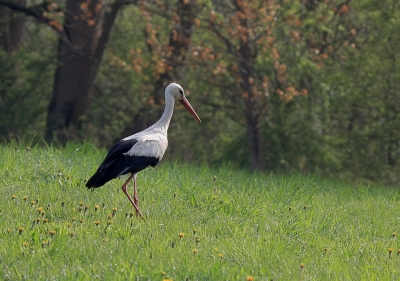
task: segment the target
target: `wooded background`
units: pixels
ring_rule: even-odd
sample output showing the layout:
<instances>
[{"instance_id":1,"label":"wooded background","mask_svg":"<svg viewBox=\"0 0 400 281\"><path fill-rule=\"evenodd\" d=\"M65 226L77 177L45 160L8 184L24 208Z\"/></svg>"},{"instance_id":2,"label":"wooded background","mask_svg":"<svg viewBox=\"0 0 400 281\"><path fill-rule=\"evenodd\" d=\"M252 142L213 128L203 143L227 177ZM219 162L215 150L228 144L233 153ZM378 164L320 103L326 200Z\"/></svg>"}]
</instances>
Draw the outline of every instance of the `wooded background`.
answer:
<instances>
[{"instance_id":1,"label":"wooded background","mask_svg":"<svg viewBox=\"0 0 400 281\"><path fill-rule=\"evenodd\" d=\"M303 173L316 172L347 178L380 181L390 184L399 182L400 100L399 86L400 80L400 2L396 0L269 0L264 1L218 0L141 1L137 0L68 0L60 1L0 0L0 137L6 141L23 137L26 141L40 135L48 142L64 143L68 141L92 140L99 146L108 146L119 139L151 125L163 112L164 87L172 81L180 83L203 122L199 124L180 107L176 109L169 132L170 145L167 155L184 161L217 165L227 161L241 167L269 172L298 171Z\"/></svg>"}]
</instances>

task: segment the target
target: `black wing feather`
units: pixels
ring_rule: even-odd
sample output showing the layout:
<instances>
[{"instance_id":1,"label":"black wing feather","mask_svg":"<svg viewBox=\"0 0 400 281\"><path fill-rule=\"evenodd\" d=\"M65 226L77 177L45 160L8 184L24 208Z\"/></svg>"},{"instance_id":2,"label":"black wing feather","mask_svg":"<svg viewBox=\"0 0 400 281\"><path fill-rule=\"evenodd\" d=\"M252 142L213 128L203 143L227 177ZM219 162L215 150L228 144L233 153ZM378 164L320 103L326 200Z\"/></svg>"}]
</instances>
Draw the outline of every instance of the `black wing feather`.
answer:
<instances>
[{"instance_id":1,"label":"black wing feather","mask_svg":"<svg viewBox=\"0 0 400 281\"><path fill-rule=\"evenodd\" d=\"M122 140L115 144L109 151L106 157L96 172L89 180L86 184L86 187L90 188L95 187L99 187L103 185L107 182L121 175L124 175L128 173L136 173L144 169L149 166L156 166L159 160L160 159L153 157L139 156L135 156L123 155L127 152L137 143L137 139L132 139L128 140Z\"/></svg>"},{"instance_id":2,"label":"black wing feather","mask_svg":"<svg viewBox=\"0 0 400 281\"><path fill-rule=\"evenodd\" d=\"M127 140L121 140L116 143L112 146L107 154L106 158L103 161L101 165L102 165L105 163L112 162L117 157L129 151L138 141L139 140L134 139L131 139Z\"/></svg>"}]
</instances>

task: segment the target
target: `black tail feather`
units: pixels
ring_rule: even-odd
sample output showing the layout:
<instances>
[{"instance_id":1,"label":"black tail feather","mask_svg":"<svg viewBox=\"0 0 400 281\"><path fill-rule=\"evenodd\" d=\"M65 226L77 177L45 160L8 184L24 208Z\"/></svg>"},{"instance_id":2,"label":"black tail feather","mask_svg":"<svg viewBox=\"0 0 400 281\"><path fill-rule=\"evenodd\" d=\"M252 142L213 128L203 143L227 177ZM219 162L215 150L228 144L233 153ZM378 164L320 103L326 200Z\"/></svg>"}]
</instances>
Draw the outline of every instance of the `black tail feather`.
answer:
<instances>
[{"instance_id":1,"label":"black tail feather","mask_svg":"<svg viewBox=\"0 0 400 281\"><path fill-rule=\"evenodd\" d=\"M103 162L98 169L94 175L90 178L86 184L86 188L96 188L102 186L109 181L122 175L130 173L136 173L144 169L149 166L155 167L160 159L156 158L157 157L133 156L123 155L109 162Z\"/></svg>"},{"instance_id":2,"label":"black tail feather","mask_svg":"<svg viewBox=\"0 0 400 281\"><path fill-rule=\"evenodd\" d=\"M86 186L88 189L93 188L94 188L102 186L98 184L100 177L98 173L97 172L87 181Z\"/></svg>"},{"instance_id":3,"label":"black tail feather","mask_svg":"<svg viewBox=\"0 0 400 281\"><path fill-rule=\"evenodd\" d=\"M102 186L113 178L114 177L106 176L104 172L100 172L98 171L87 181L86 186L88 189L93 188L101 187Z\"/></svg>"}]
</instances>

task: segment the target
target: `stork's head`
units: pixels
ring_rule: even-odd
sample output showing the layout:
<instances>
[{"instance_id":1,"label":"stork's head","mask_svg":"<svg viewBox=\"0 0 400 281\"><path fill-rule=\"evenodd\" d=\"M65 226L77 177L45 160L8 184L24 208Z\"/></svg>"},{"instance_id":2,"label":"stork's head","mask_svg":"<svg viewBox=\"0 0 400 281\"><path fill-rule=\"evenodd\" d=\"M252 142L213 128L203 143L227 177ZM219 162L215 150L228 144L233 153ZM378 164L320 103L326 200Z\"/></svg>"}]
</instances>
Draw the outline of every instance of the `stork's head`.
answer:
<instances>
[{"instance_id":1,"label":"stork's head","mask_svg":"<svg viewBox=\"0 0 400 281\"><path fill-rule=\"evenodd\" d=\"M201 121L197 114L185 96L183 88L178 84L174 83L172 83L168 85L165 91L166 93L166 95L171 95L176 99L174 100L179 100L191 114L194 117L201 123Z\"/></svg>"}]
</instances>

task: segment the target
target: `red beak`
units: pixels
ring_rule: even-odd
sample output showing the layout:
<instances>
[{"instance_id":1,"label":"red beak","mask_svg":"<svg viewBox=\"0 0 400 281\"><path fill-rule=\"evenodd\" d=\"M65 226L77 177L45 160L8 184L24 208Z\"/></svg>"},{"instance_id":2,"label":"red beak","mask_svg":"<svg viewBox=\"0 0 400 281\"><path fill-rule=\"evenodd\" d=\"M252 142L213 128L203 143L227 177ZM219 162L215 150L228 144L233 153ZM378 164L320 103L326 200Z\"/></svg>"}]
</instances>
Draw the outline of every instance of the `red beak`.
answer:
<instances>
[{"instance_id":1,"label":"red beak","mask_svg":"<svg viewBox=\"0 0 400 281\"><path fill-rule=\"evenodd\" d=\"M201 120L200 119L189 102L186 97L183 97L183 98L179 100L191 114L194 117L201 123Z\"/></svg>"}]
</instances>

